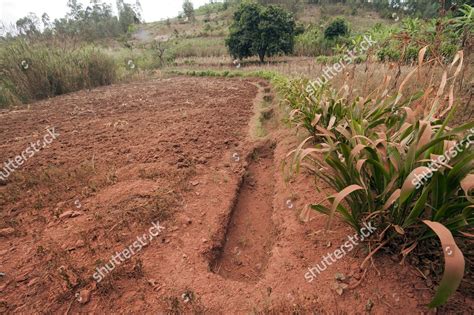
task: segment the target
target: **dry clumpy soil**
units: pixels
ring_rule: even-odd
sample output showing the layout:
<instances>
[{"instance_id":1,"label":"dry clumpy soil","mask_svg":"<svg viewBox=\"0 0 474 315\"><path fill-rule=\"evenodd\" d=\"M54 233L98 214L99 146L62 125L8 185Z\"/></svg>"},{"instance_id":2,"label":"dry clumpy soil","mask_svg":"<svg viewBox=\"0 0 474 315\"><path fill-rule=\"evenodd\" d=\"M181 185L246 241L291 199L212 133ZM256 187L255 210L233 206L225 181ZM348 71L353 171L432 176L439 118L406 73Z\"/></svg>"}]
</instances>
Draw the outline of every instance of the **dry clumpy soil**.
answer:
<instances>
[{"instance_id":1,"label":"dry clumpy soil","mask_svg":"<svg viewBox=\"0 0 474 315\"><path fill-rule=\"evenodd\" d=\"M308 284L303 275L327 254L343 244L354 232L338 221L331 232L324 233L325 217L311 213L308 222L302 222L300 213L307 203L321 201L329 191L320 183L315 183L323 192L317 193L309 177L304 175L286 181L280 168L284 157L300 140L289 130L275 130L263 141L252 140L249 123L255 115L255 100L264 98L263 91L268 91L268 83L258 80L191 78L178 77L105 87L71 94L35 103L26 108L0 112L0 162L19 155L31 142L41 139L48 128L54 127L59 134L56 140L31 158L0 185L0 313L95 313L253 313L340 313L411 314L428 312L425 306L434 292L415 269L383 255L377 257L364 282L354 290L344 290L340 296L334 287L357 282L361 275L357 267L368 253L362 244ZM108 263L112 256L130 246L157 221L166 229L133 255L119 264L98 283L93 278L94 271ZM444 310L472 311L472 297L457 296Z\"/></svg>"}]
</instances>

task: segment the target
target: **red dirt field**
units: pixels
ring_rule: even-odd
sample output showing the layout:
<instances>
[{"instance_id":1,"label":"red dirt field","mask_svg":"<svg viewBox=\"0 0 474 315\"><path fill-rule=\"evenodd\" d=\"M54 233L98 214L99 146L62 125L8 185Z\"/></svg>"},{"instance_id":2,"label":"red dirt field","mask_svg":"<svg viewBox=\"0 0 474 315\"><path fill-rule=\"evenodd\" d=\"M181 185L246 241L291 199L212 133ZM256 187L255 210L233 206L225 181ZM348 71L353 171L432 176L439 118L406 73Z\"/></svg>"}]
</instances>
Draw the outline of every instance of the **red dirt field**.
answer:
<instances>
[{"instance_id":1,"label":"red dirt field","mask_svg":"<svg viewBox=\"0 0 474 315\"><path fill-rule=\"evenodd\" d=\"M197 313L222 314L260 313L397 314L435 313L426 308L436 286L424 279L416 268L386 254L376 256L363 281L352 289L362 275L358 267L367 254L367 245L360 244L309 282L304 278L308 270L342 245L355 232L341 222L336 221L332 231L324 232L326 217L315 213L300 215L306 204L323 200L329 192L320 182L315 183L305 174L287 180L282 171L282 164L288 152L302 140L291 131L278 126L278 107L274 104L274 117L266 116L267 137L255 138L253 121L259 120L258 106L269 87L267 82L255 79L237 79L172 77L106 87L74 93L35 103L25 109L0 112L0 162L12 160L53 128L59 135L49 145L30 157L0 184L0 313L35 314ZM473 297L457 293L439 313L474 313Z\"/></svg>"}]
</instances>

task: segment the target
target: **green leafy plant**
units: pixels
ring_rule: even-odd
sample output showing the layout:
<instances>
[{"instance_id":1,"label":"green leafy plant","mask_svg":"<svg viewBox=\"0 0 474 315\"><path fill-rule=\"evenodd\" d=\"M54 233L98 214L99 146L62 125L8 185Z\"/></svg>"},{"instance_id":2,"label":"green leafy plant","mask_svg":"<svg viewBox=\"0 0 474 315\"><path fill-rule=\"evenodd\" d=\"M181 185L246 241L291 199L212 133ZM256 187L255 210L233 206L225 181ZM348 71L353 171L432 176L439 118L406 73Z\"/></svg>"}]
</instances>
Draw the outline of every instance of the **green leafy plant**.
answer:
<instances>
[{"instance_id":1,"label":"green leafy plant","mask_svg":"<svg viewBox=\"0 0 474 315\"><path fill-rule=\"evenodd\" d=\"M301 127L307 130L317 143L326 142L338 142L347 143L347 129L350 128L358 132L363 133L368 130L372 130L381 124L385 124L393 125L395 120L392 114L394 98L385 98L384 96L374 100L368 100L358 97L353 100L348 100L348 87L346 86L338 92L327 85L320 86L306 79L294 79L288 81L280 88L285 96L284 101L292 110L290 113L290 119L296 126ZM385 88L389 85L387 80L381 88Z\"/></svg>"},{"instance_id":2,"label":"green leafy plant","mask_svg":"<svg viewBox=\"0 0 474 315\"><path fill-rule=\"evenodd\" d=\"M454 85L463 65L463 54L459 51L448 69L443 73L439 89L434 95L427 90L413 95L403 96L403 88L407 83L424 64L424 59L428 46L419 52L419 65L404 79L395 95L389 96L383 86L367 97L359 97L351 102L343 95L322 94L329 99L314 102L301 91L290 94L289 102L293 104L306 103L297 110L302 116L300 120L311 136L292 152L295 169L305 166L336 191L325 202L311 205L314 210L328 215L327 228L330 228L334 217L338 216L359 232L362 224L370 220L380 231L373 250L362 263L361 268L365 268L369 258L382 248L388 246L395 247L404 258L427 240L439 236L445 256L445 273L435 296L429 306L434 307L443 304L459 285L464 273L464 259L452 236L463 237L474 227L474 207L472 193L474 186L474 153L469 149L470 143L465 136L474 137L474 121L453 129L448 126L454 112ZM331 126L315 128L314 120L327 124L319 115L332 112ZM308 140L317 138L316 146L307 147ZM449 101L443 102L444 96Z\"/></svg>"}]
</instances>

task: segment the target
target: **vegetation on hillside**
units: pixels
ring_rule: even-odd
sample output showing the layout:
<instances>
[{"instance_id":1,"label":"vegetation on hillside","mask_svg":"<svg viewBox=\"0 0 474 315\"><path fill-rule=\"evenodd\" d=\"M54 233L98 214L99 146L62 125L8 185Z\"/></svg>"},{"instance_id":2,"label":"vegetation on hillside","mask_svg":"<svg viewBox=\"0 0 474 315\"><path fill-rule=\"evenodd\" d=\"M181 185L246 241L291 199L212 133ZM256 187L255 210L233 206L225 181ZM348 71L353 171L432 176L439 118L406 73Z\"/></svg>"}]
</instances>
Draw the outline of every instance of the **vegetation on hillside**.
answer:
<instances>
[{"instance_id":1,"label":"vegetation on hillside","mask_svg":"<svg viewBox=\"0 0 474 315\"><path fill-rule=\"evenodd\" d=\"M110 5L96 1L85 7L76 0L69 0L69 11L65 17L51 22L45 13L40 19L32 15L19 19L16 32L1 32L0 62L10 60L4 55L9 45L15 46L17 41L22 40L24 45L49 45L55 47L61 42L60 49L71 51L92 45L113 60L116 65L117 78L122 78L124 74L133 73L127 65L132 60L136 71L151 69L173 63L175 58L210 57L224 57L230 55L239 58L257 56L262 60L269 56L288 54L314 57L318 63L334 63L342 59L345 53L357 47L365 34L370 34L378 44L370 50L370 61L385 61L405 63L413 63L419 50L424 46L429 45L428 55L450 62L459 49L464 49L467 55L472 47L472 6L459 7L460 3L452 3L444 17L426 20L412 18L410 9L384 5L376 1L372 4L359 1L349 6L325 1L293 1L258 1L264 4L259 6L254 2L234 0L206 4L196 9L183 1L183 15L179 18L144 25L136 24L142 21L140 4L131 5L121 1L117 2L118 15L114 16ZM372 15L374 11L381 14L386 8L399 15L389 17L390 23L374 23L382 19L365 18L373 24L361 28L354 16ZM235 21L242 6L259 12L260 27L252 27L253 19ZM356 64L369 59L369 54L363 53L355 58ZM12 84L12 80L4 76L3 94ZM296 15L267 4L275 3L291 11ZM191 15L185 21L186 12ZM23 96L12 99L23 100ZM139 39L142 33L145 39ZM352 12L349 8L357 10Z\"/></svg>"},{"instance_id":2,"label":"vegetation on hillside","mask_svg":"<svg viewBox=\"0 0 474 315\"><path fill-rule=\"evenodd\" d=\"M46 13L42 15L41 22L33 13L16 21L16 29L5 32L0 38L0 107L14 104L25 103L82 89L111 84L126 70L133 70L135 63L131 67L130 58L121 60L110 55L95 44L100 40L126 37L133 29L134 25L141 23L140 4L131 5L120 0L117 1L117 16L113 15L112 7L108 4L97 1L93 1L86 7L76 0L69 0L67 4L69 11L64 18L51 21Z\"/></svg>"},{"instance_id":3,"label":"vegetation on hillside","mask_svg":"<svg viewBox=\"0 0 474 315\"><path fill-rule=\"evenodd\" d=\"M392 1L384 0L257 0L263 4L278 4L295 13L301 11L307 4L318 5L324 8L334 5L343 5L351 9L351 14L356 15L360 9L369 9L374 10L380 14L383 18L391 18L394 14L403 15L420 18L431 18L438 17L440 13L448 11L454 13L464 4L472 4L472 0L447 0L443 1L421 0L396 0ZM440 4L443 3L444 7Z\"/></svg>"},{"instance_id":4,"label":"vegetation on hillside","mask_svg":"<svg viewBox=\"0 0 474 315\"><path fill-rule=\"evenodd\" d=\"M117 8L118 16L113 15L112 5L98 1L91 1L90 5L84 7L81 3L76 0L69 0L67 4L69 11L65 17L51 21L47 13L42 14L41 21L33 12L20 19L16 22L16 29L11 30L5 28L0 34L3 40L13 39L15 37L25 37L31 40L40 38L65 38L90 42L100 39L116 37L128 32L132 26L141 22L141 9L139 1L136 5L131 5L121 0L117 0Z\"/></svg>"}]
</instances>

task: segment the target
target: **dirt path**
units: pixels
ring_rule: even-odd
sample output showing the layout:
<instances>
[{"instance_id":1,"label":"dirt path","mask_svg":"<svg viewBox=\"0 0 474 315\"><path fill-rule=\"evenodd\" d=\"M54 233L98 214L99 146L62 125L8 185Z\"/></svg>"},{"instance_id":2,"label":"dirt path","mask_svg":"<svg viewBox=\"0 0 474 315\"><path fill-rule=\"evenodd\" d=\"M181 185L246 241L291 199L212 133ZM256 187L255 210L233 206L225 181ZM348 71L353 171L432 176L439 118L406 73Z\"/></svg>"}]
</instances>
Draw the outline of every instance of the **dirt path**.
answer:
<instances>
[{"instance_id":1,"label":"dirt path","mask_svg":"<svg viewBox=\"0 0 474 315\"><path fill-rule=\"evenodd\" d=\"M300 141L291 130L267 130L265 139L255 139L255 129L275 125L279 118L268 121L274 114L270 104L262 116L257 115L268 83L258 80L191 78L179 77L106 87L71 94L32 104L29 110L0 112L0 161L7 161L22 153L32 142L42 138L53 126L60 136L31 157L0 184L0 273L0 313L185 313L196 312L215 313L288 312L403 314L427 312L425 306L432 294L431 289L414 268L398 265L398 260L383 256L376 259L365 281L356 289L337 294L334 285L354 284L361 276L357 267L367 252L363 243L308 282L307 271L346 241L354 232L339 222L330 233L323 233L325 217L312 214L309 222L302 222L300 213L306 204L322 200L327 192L321 182L315 184L323 192L317 192L309 175L288 179L281 172L282 163L287 153ZM460 298L467 307L473 302L466 297L458 297L446 309L459 309Z\"/></svg>"}]
</instances>

